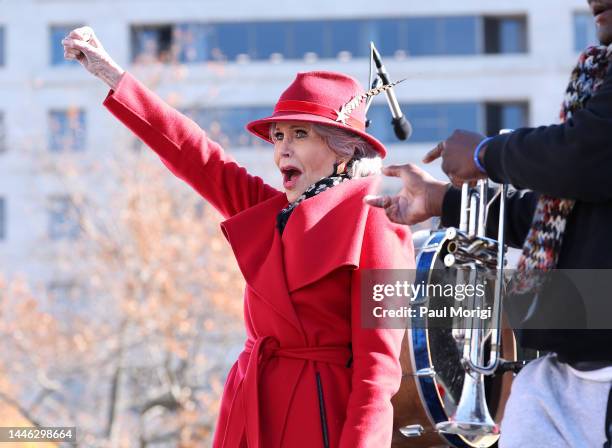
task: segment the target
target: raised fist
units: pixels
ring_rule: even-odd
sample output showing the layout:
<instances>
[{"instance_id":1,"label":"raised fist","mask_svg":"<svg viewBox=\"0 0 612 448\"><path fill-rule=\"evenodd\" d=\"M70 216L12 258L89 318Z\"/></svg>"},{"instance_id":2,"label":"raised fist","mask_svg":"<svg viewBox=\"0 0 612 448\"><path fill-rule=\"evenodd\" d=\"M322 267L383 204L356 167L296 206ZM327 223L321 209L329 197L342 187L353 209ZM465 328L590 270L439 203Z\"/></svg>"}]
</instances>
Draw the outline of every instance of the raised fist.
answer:
<instances>
[{"instance_id":1,"label":"raised fist","mask_svg":"<svg viewBox=\"0 0 612 448\"><path fill-rule=\"evenodd\" d=\"M99 40L91 27L85 26L73 30L61 41L64 48L64 57L68 60L77 60L84 68L95 76L106 82L111 88L115 88L124 71L108 54Z\"/></svg>"}]
</instances>

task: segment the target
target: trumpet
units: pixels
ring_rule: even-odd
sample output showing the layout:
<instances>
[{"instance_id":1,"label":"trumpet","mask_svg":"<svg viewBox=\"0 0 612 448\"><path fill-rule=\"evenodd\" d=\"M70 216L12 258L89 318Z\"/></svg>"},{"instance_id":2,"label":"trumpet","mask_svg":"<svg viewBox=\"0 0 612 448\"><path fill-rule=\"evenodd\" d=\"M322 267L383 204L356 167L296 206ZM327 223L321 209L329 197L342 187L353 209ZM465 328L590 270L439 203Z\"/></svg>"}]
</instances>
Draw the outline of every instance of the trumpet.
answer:
<instances>
[{"instance_id":1,"label":"trumpet","mask_svg":"<svg viewBox=\"0 0 612 448\"><path fill-rule=\"evenodd\" d=\"M461 363L465 370L463 386L460 401L453 415L447 421L436 423L436 429L441 432L469 437L494 436L499 435L499 426L491 416L486 403L484 380L484 375L493 375L499 366L501 347L501 330L503 291L504 287L505 246L504 229L505 204L507 185L500 185L498 192L500 196L499 206L498 241L487 238L485 232L488 210L492 202L487 202L488 188L488 180L478 180L476 189L471 189L467 183L462 184L460 225L458 230L452 228L447 230L448 244L448 253L444 258L444 266L457 268L458 282L476 283L476 274L478 269L490 270L495 269L496 280L495 284L491 326L489 338L489 360L485 364L484 341L487 337L481 320L472 317L468 319L463 339L463 353Z\"/></svg>"},{"instance_id":2,"label":"trumpet","mask_svg":"<svg viewBox=\"0 0 612 448\"><path fill-rule=\"evenodd\" d=\"M504 238L507 185L490 186L488 180L480 180L473 186L463 183L461 191L461 213L458 227L432 231L420 244L417 257L416 280L429 284L454 283L458 285L476 285L485 277L489 293L482 297L472 296L465 298L464 309L477 310L482 305L491 311L488 325L474 313L469 313L441 329L434 321L413 319L406 333L400 359L404 375L400 389L393 402L395 412L392 448L424 447L441 445L465 448L488 448L496 443L500 435L499 423L510 391L512 376L502 374L509 371L518 371L525 362L517 360L517 349L512 329L504 328L502 311L505 288L506 242ZM491 207L498 202L499 218L497 225L497 239L486 237L487 219ZM436 297L423 295L415 298L415 303L435 306Z\"/></svg>"}]
</instances>

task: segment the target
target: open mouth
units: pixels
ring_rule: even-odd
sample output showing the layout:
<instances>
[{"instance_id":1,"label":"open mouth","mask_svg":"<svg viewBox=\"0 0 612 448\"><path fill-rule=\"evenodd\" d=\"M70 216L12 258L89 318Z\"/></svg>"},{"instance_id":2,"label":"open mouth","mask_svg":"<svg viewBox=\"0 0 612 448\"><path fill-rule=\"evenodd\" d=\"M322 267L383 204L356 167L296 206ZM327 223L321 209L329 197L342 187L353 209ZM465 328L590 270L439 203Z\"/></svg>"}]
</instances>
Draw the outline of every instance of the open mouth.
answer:
<instances>
[{"instance_id":1,"label":"open mouth","mask_svg":"<svg viewBox=\"0 0 612 448\"><path fill-rule=\"evenodd\" d=\"M288 189L292 189L297 183L298 178L301 176L302 172L298 169L292 166L281 167L281 172L283 176L283 184L284 188Z\"/></svg>"}]
</instances>

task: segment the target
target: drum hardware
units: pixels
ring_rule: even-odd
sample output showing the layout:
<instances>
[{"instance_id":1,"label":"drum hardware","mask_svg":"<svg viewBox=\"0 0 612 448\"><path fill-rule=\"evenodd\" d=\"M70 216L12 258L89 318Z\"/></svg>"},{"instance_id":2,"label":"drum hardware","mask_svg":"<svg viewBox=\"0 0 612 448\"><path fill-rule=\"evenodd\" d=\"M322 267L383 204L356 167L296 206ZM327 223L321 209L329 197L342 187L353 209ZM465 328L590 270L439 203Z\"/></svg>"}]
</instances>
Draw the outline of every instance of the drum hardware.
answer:
<instances>
[{"instance_id":1,"label":"drum hardware","mask_svg":"<svg viewBox=\"0 0 612 448\"><path fill-rule=\"evenodd\" d=\"M436 376L436 371L432 368L424 368L419 370L415 373L412 375L419 377L432 377L432 378Z\"/></svg>"},{"instance_id":2,"label":"drum hardware","mask_svg":"<svg viewBox=\"0 0 612 448\"><path fill-rule=\"evenodd\" d=\"M461 343L461 347L463 344L465 337L465 329L461 328L453 328L452 331L452 335L455 340L457 343Z\"/></svg>"},{"instance_id":3,"label":"drum hardware","mask_svg":"<svg viewBox=\"0 0 612 448\"><path fill-rule=\"evenodd\" d=\"M400 428L399 430L402 434L405 437L409 438L414 437L418 437L422 436L425 432L425 430L423 426L419 424L415 424L411 425L408 425Z\"/></svg>"},{"instance_id":4,"label":"drum hardware","mask_svg":"<svg viewBox=\"0 0 612 448\"><path fill-rule=\"evenodd\" d=\"M501 358L497 369L495 373L496 375L501 373L502 374L507 372L511 372L517 375L523 367L526 366L529 361L525 360L517 361L508 361Z\"/></svg>"}]
</instances>

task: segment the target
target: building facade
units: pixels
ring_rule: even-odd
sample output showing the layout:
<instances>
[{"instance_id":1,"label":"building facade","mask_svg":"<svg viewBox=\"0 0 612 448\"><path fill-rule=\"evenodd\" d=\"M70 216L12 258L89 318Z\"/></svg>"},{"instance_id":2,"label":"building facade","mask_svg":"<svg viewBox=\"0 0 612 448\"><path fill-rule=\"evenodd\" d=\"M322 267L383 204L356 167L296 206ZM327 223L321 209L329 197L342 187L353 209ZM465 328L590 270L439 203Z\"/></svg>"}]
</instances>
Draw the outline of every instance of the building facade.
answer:
<instances>
[{"instance_id":1,"label":"building facade","mask_svg":"<svg viewBox=\"0 0 612 448\"><path fill-rule=\"evenodd\" d=\"M162 97L191 116L250 170L277 186L281 182L273 164L269 146L244 132L244 123L270 113L276 99L298 72L321 69L343 71L367 84L369 42L374 40L393 79L407 78L395 91L415 130L409 142L396 142L389 124L391 118L383 96L376 99L370 111L371 131L389 146L388 163L418 162L427 151L458 127L494 134L500 129L557 122L562 93L579 50L595 41L593 23L585 0L482 0L410 2L321 1L250 2L245 0L208 1L114 0L0 0L0 255L0 271L40 274L54 292L65 284L44 274L49 267L35 259L36 249L42 241L68 245L79 233L73 222L74 206L62 183L32 171L31 157L105 158L110 152L140 150L140 145L101 105L108 89L73 62L64 61L60 41L72 27L91 25L109 53L118 63L154 88ZM427 167L434 175L442 176L437 167ZM398 184L389 182L387 188L393 190Z\"/></svg>"}]
</instances>

